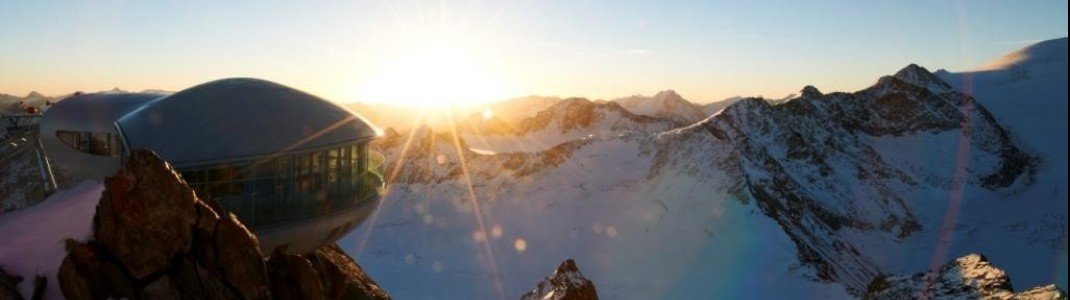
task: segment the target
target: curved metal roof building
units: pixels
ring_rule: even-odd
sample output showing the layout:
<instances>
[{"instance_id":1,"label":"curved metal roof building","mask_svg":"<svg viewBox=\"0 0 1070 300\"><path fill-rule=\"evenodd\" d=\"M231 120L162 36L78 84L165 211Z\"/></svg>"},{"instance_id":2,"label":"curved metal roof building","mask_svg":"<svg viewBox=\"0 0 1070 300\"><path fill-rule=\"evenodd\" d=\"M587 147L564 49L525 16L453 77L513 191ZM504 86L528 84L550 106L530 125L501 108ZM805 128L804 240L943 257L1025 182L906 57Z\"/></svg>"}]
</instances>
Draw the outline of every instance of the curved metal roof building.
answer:
<instances>
[{"instance_id":1,"label":"curved metal roof building","mask_svg":"<svg viewBox=\"0 0 1070 300\"><path fill-rule=\"evenodd\" d=\"M47 155L58 172L74 182L89 179L100 179L115 173L130 149L149 149L168 160L201 197L215 199L225 209L234 213L259 236L262 248L266 253L280 247L291 253L304 253L336 240L359 224L378 204L382 180L378 170L383 157L368 150L368 143L379 136L378 130L362 117L321 98L269 81L247 78L233 78L208 82L172 94L126 93L77 94L54 105L42 116L40 136Z\"/></svg>"},{"instance_id":2,"label":"curved metal roof building","mask_svg":"<svg viewBox=\"0 0 1070 300\"><path fill-rule=\"evenodd\" d=\"M118 125L130 148L150 148L177 166L274 154L295 149L324 147L361 139L370 139L377 136L376 129L362 118L332 103L307 93L268 81L246 78L234 78L208 82L150 102L118 120Z\"/></svg>"}]
</instances>

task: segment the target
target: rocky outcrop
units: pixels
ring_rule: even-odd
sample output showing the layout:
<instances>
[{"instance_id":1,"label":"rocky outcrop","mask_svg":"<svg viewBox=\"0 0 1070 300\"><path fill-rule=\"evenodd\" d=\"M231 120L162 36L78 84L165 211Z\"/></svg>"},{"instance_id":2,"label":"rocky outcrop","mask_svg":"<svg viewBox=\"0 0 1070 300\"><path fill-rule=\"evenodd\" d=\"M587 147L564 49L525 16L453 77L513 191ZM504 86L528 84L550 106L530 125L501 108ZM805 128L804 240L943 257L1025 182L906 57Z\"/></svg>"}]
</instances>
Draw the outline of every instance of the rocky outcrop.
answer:
<instances>
[{"instance_id":1,"label":"rocky outcrop","mask_svg":"<svg viewBox=\"0 0 1070 300\"><path fill-rule=\"evenodd\" d=\"M2 268L0 268L0 299L8 299L17 300L24 299L23 295L19 293L18 286L24 279L20 276L9 274ZM32 293L30 299L42 299L45 294L45 286L47 282L46 278L42 276L36 276L34 280L34 288Z\"/></svg>"},{"instance_id":2,"label":"rocky outcrop","mask_svg":"<svg viewBox=\"0 0 1070 300\"><path fill-rule=\"evenodd\" d=\"M167 163L149 151L134 150L116 175L106 179L104 192L96 211L91 239L87 242L67 241L67 255L61 264L57 277L64 297L69 299L140 298L257 299L311 299L330 298L389 299L388 295L336 246L327 246L305 255L291 255L276 253L269 259L261 253L257 238L232 214L226 213L210 200L199 199Z\"/></svg>"},{"instance_id":3,"label":"rocky outcrop","mask_svg":"<svg viewBox=\"0 0 1070 300\"><path fill-rule=\"evenodd\" d=\"M775 105L760 99L743 99L696 126L731 146L742 184L765 214L775 220L796 244L801 262L813 267L820 279L843 282L852 292L860 293L868 281L881 272L849 237L839 234L845 231L864 231L903 239L921 230L923 222L911 208L910 191L927 187L947 190L955 185L969 184L992 190L1007 190L1018 182L1026 182L1035 162L1032 157L1019 148L988 111L968 95L953 91L941 80L920 66L910 65L893 75L881 78L874 86L852 93L823 93L811 86L802 89L800 97ZM886 145L916 142L936 136L959 138L945 143L964 143L958 147L968 147L972 161L969 170L958 181L945 175L948 169L910 163L896 155L896 147Z\"/></svg>"},{"instance_id":4,"label":"rocky outcrop","mask_svg":"<svg viewBox=\"0 0 1070 300\"><path fill-rule=\"evenodd\" d=\"M0 267L0 299L22 299L22 295L18 292L18 285L23 279L19 276L10 275Z\"/></svg>"},{"instance_id":5,"label":"rocky outcrop","mask_svg":"<svg viewBox=\"0 0 1070 300\"><path fill-rule=\"evenodd\" d=\"M875 279L870 283L863 299L943 299L947 298L966 299L1066 299L1066 294L1053 285L1035 287L1019 293L1014 293L1010 279L1004 271L990 264L984 256L977 254L970 254L954 260L938 269L907 276L882 276Z\"/></svg>"},{"instance_id":6,"label":"rocky outcrop","mask_svg":"<svg viewBox=\"0 0 1070 300\"><path fill-rule=\"evenodd\" d=\"M537 285L536 288L520 297L525 300L575 300L598 299L597 293L594 285L591 281L584 277L572 259L567 259L555 270L552 276L546 278Z\"/></svg>"}]
</instances>

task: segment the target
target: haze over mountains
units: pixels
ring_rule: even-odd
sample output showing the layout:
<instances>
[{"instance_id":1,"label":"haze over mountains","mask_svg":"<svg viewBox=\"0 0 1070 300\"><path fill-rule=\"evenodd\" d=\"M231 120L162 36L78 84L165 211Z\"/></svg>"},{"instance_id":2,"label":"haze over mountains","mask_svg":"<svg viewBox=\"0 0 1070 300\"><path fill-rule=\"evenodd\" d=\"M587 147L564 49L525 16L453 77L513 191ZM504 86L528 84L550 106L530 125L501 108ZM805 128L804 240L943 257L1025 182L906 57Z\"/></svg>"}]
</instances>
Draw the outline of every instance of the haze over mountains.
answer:
<instances>
[{"instance_id":1,"label":"haze over mountains","mask_svg":"<svg viewBox=\"0 0 1070 300\"><path fill-rule=\"evenodd\" d=\"M913 63L874 80L874 85L854 92L823 91L810 85L784 100L741 97L699 106L668 89L651 96L634 96L606 101L581 98L526 97L434 115L423 121L411 108L356 104L350 107L384 128L384 136L373 145L387 156L386 178L391 183L378 215L338 243L397 298L490 298L523 294L543 278L547 267L570 257L583 266L583 276L598 285L598 294L611 299L772 298L837 298L862 296L877 278L888 278L895 295L912 292L919 284L906 276L937 268L941 282L960 279L943 271L998 265L1008 276L997 278L1000 294L1009 294L1052 283L1066 291L1067 224L1067 38L1033 44L971 72L930 71ZM943 296L970 296L965 291L942 289Z\"/></svg>"},{"instance_id":2,"label":"haze over mountains","mask_svg":"<svg viewBox=\"0 0 1070 300\"><path fill-rule=\"evenodd\" d=\"M607 102L566 98L535 113L485 117L477 112L457 123L458 135L433 127L391 131L377 145L388 156L387 176L394 182L371 232L352 233L341 245L356 254L374 276L398 297L492 297L496 286L516 295L542 276L540 266L569 256L584 264L584 274L598 285L600 294L609 298L780 297L807 295L818 297L860 296L877 275L915 274L971 253L982 253L1013 277L1016 291L1055 282L1064 290L1066 261L1066 131L1066 72L1066 55L1037 64L1026 58L987 72L1009 76L1021 69L1030 75L1009 84L997 79L960 83L973 73L932 72L912 64L862 90L846 94L804 87L797 96L777 104L758 98L743 98L696 122L688 122L698 105L687 106L672 92ZM1023 50L1017 57L1041 57L1038 53L1066 53L1065 38ZM435 288L404 291L411 284Z\"/></svg>"}]
</instances>

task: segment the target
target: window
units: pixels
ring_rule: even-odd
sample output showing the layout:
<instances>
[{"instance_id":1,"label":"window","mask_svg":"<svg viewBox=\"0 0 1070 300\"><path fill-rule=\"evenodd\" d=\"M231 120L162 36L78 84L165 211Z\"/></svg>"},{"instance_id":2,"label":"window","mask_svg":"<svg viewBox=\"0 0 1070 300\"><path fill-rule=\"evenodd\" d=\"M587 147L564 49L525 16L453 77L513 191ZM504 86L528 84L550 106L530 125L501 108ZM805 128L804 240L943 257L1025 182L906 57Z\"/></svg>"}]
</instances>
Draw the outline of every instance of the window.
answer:
<instances>
[{"instance_id":1,"label":"window","mask_svg":"<svg viewBox=\"0 0 1070 300\"><path fill-rule=\"evenodd\" d=\"M340 165L340 154L338 149L331 149L327 151L327 181L332 190L336 188L338 181Z\"/></svg>"},{"instance_id":2,"label":"window","mask_svg":"<svg viewBox=\"0 0 1070 300\"><path fill-rule=\"evenodd\" d=\"M65 144L81 152L102 156L120 157L122 154L122 140L117 134L82 131L84 132L60 130L56 132L56 136Z\"/></svg>"},{"instance_id":3,"label":"window","mask_svg":"<svg viewBox=\"0 0 1070 300\"><path fill-rule=\"evenodd\" d=\"M58 139L59 139L65 144L73 148L81 150L80 143L80 133L73 131L57 131L56 134Z\"/></svg>"},{"instance_id":4,"label":"window","mask_svg":"<svg viewBox=\"0 0 1070 300\"><path fill-rule=\"evenodd\" d=\"M295 220L327 214L351 207L375 190L368 187L365 175L367 164L367 144L350 144L344 146L282 155L258 160L235 162L190 170L180 170L183 176L200 197L216 199L225 209L238 215L248 225L254 228L279 224ZM96 136L79 132L69 132L61 135L63 139L80 143L84 136L90 137L86 143L94 143L100 139ZM108 151L119 149L114 143L119 136L102 136L112 143ZM345 225L341 228L346 228L352 225Z\"/></svg>"},{"instance_id":5,"label":"window","mask_svg":"<svg viewBox=\"0 0 1070 300\"><path fill-rule=\"evenodd\" d=\"M89 135L91 142L90 141L89 153L92 154L106 156L110 155L111 151L111 135L103 133L90 133Z\"/></svg>"}]
</instances>

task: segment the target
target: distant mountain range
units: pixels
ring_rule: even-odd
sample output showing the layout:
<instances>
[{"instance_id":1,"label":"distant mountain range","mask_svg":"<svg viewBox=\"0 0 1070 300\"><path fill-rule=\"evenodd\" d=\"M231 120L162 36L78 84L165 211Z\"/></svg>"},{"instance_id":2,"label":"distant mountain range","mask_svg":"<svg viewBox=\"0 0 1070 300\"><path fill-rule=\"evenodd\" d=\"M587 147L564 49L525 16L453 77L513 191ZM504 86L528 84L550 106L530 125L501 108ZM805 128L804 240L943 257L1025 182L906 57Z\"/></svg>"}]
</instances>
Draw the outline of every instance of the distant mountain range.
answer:
<instances>
[{"instance_id":1,"label":"distant mountain range","mask_svg":"<svg viewBox=\"0 0 1070 300\"><path fill-rule=\"evenodd\" d=\"M549 105L545 101L526 109L539 113L483 116L477 112L457 123L458 134L426 126L405 130L392 130L374 146L387 155L386 177L393 183L369 237L360 232L348 237L351 246L365 243L360 260L384 286L398 297L486 298L497 283L510 293L522 293L540 274L541 266L571 257L584 264L584 275L599 286L598 293L606 298L791 298L800 296L836 298L861 296L877 277L919 273L972 253L983 253L1014 278L1018 289L1051 284L1066 290L1066 278L1051 276L1066 267L1067 170L1066 165L1066 56L1051 58L1043 53L1067 53L1066 39L1037 44L1011 55L1014 62L970 73L932 72L913 63L859 92L825 92L809 85L789 99L738 98L708 109L690 103L672 91L600 102L570 97ZM428 289L404 290L415 283ZM452 282L477 283L460 287Z\"/></svg>"},{"instance_id":2,"label":"distant mountain range","mask_svg":"<svg viewBox=\"0 0 1070 300\"><path fill-rule=\"evenodd\" d=\"M47 108L48 104L57 102L73 95L75 93L61 95L47 96L35 91L33 91L22 97L13 95L0 93L0 112L13 113L23 112L26 108L31 107L39 109L43 109ZM140 92L143 93L170 94L174 92L155 89L149 89ZM128 92L117 87L112 89L99 92L122 93Z\"/></svg>"},{"instance_id":3,"label":"distant mountain range","mask_svg":"<svg viewBox=\"0 0 1070 300\"><path fill-rule=\"evenodd\" d=\"M1015 288L1050 285L1066 291L1067 223L1067 38L1033 44L968 72L935 71L911 63L859 92L828 92L809 85L785 99L738 97L703 105L693 103L671 90L604 101L581 98L526 97L420 117L412 108L352 103L349 107L386 130L372 147L387 156L384 174L389 184L383 204L368 230L351 234L339 243L398 298L493 298L496 288L519 296L545 275L543 267L571 257L584 265L583 276L598 285L598 294L611 299L776 298L856 298L868 291L894 298L925 288L924 276L936 278L948 295L974 295L951 284L976 277L946 270L985 269L989 258L1015 279ZM1026 290L1012 290L1005 276L985 279L999 286L982 292L1012 295ZM25 97L6 96L27 103L49 98L33 92Z\"/></svg>"}]
</instances>

